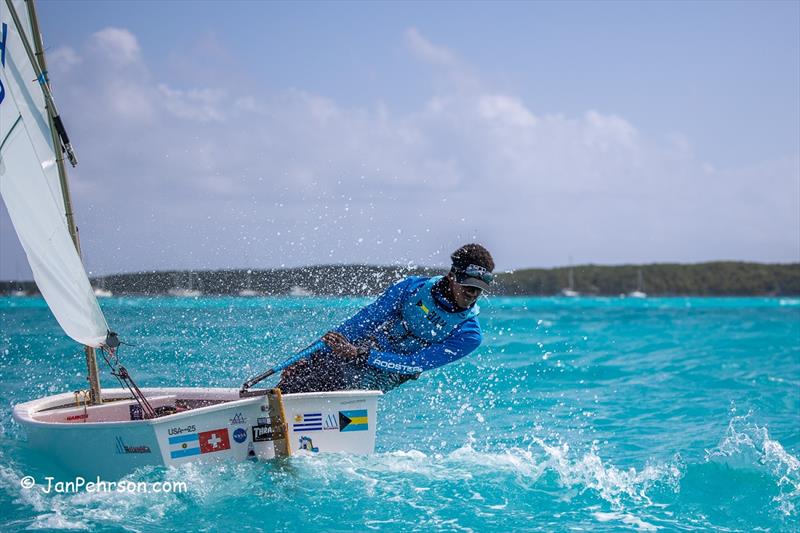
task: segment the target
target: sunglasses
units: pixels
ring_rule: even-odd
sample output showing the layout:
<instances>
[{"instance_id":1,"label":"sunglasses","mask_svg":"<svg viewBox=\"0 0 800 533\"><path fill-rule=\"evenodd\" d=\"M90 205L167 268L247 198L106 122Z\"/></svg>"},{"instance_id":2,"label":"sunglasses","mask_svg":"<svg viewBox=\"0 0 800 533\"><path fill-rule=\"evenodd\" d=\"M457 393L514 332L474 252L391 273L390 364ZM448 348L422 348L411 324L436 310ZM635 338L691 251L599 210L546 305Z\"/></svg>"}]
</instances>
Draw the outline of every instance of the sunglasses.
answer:
<instances>
[{"instance_id":1,"label":"sunglasses","mask_svg":"<svg viewBox=\"0 0 800 533\"><path fill-rule=\"evenodd\" d=\"M456 271L457 277L457 281L462 281L465 277L469 277L482 280L486 283L491 283L495 276L485 268L477 265L470 265L462 269Z\"/></svg>"}]
</instances>

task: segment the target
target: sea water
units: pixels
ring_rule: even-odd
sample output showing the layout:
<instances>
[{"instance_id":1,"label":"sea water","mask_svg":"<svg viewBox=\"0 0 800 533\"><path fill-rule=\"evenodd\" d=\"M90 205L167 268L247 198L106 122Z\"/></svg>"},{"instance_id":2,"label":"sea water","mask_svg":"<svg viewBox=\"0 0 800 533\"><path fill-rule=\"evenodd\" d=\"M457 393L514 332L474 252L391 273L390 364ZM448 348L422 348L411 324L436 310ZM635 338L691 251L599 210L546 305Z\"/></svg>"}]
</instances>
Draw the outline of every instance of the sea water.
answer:
<instances>
[{"instance_id":1,"label":"sea water","mask_svg":"<svg viewBox=\"0 0 800 533\"><path fill-rule=\"evenodd\" d=\"M173 493L102 491L45 492L44 487L22 488L21 478L58 475L58 466L26 449L24 432L11 418L12 405L32 399L85 387L82 350L63 336L41 298L0 299L0 531L68 528L101 531L424 531L799 530L800 522L800 299L737 299L492 298L481 301L484 343L476 353L389 393L380 401L376 455L308 454L273 463L224 463L141 469L125 479L138 482L185 482L185 491ZM122 349L123 363L141 386L190 386L235 387L307 344L370 301L356 298L189 298L105 298L101 303L110 324L127 344ZM106 371L103 383L116 386Z\"/></svg>"}]
</instances>

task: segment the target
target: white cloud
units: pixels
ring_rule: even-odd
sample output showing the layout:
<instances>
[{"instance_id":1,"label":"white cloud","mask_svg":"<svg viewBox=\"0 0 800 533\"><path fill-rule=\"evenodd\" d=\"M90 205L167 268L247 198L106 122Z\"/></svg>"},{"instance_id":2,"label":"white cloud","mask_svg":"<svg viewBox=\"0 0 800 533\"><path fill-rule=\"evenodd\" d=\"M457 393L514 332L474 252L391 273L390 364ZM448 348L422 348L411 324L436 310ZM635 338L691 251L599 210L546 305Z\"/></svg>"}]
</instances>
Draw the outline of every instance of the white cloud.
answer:
<instances>
[{"instance_id":1,"label":"white cloud","mask_svg":"<svg viewBox=\"0 0 800 533\"><path fill-rule=\"evenodd\" d=\"M74 49L68 46L63 46L48 52L48 68L59 73L63 73L71 69L82 62L82 59Z\"/></svg>"},{"instance_id":2,"label":"white cloud","mask_svg":"<svg viewBox=\"0 0 800 533\"><path fill-rule=\"evenodd\" d=\"M244 97L239 97L234 100L234 106L237 110L248 113L264 114L266 111L265 107L253 96L242 96Z\"/></svg>"},{"instance_id":3,"label":"white cloud","mask_svg":"<svg viewBox=\"0 0 800 533\"><path fill-rule=\"evenodd\" d=\"M480 77L475 75L467 65L460 61L454 52L443 46L436 45L420 33L417 29L412 27L405 31L405 42L408 49L415 57L434 67L433 71L434 77L441 86L441 90L450 93L472 93L483 91ZM439 94L435 97L447 97L452 96Z\"/></svg>"},{"instance_id":4,"label":"white cloud","mask_svg":"<svg viewBox=\"0 0 800 533\"><path fill-rule=\"evenodd\" d=\"M759 180L765 169L709 172L709 164L694 156L690 141L678 135L665 140L650 138L624 117L592 109L579 116L535 112L521 96L483 87L460 68L453 52L433 45L414 28L405 34L413 52L447 72L447 82L415 112L398 113L389 105L351 107L301 88L272 91L257 87L244 92L239 85L183 88L154 79L142 58L136 38L125 29L101 31L56 84L73 88L61 107L82 157L75 200L93 212L83 223L84 243L101 248L112 242L121 244L115 254L89 253L97 261L109 261L99 269L112 271L175 267L267 266L338 261L444 261L449 248L477 238L491 245L502 268L564 263L571 254L576 262L681 261L720 258L783 260L798 258L797 158L769 165L770 187L766 190ZM104 55L115 46L128 63L126 70L105 61Z\"/></svg>"},{"instance_id":5,"label":"white cloud","mask_svg":"<svg viewBox=\"0 0 800 533\"><path fill-rule=\"evenodd\" d=\"M437 46L432 43L423 36L417 29L412 27L407 29L405 34L406 40L411 50L420 58L430 63L441 66L446 66L450 67L455 66L456 61L452 53L446 48Z\"/></svg>"},{"instance_id":6,"label":"white cloud","mask_svg":"<svg viewBox=\"0 0 800 533\"><path fill-rule=\"evenodd\" d=\"M487 121L498 121L513 127L532 127L536 125L537 121L536 117L517 99L506 95L484 95L479 98L479 112Z\"/></svg>"},{"instance_id":7,"label":"white cloud","mask_svg":"<svg viewBox=\"0 0 800 533\"><path fill-rule=\"evenodd\" d=\"M153 124L157 119L156 103L152 97L151 90L134 81L118 78L120 79L109 79L102 84L104 89L101 101L105 103L105 109L110 112L109 118L113 117L117 119L136 123ZM112 124L106 125L113 128Z\"/></svg>"},{"instance_id":8,"label":"white cloud","mask_svg":"<svg viewBox=\"0 0 800 533\"><path fill-rule=\"evenodd\" d=\"M597 148L603 151L607 151L611 145L616 145L633 148L637 145L637 132L635 128L623 118L612 115L603 115L595 111L591 110L586 112L585 117L585 123L587 127L585 129L584 141L588 146Z\"/></svg>"},{"instance_id":9,"label":"white cloud","mask_svg":"<svg viewBox=\"0 0 800 533\"><path fill-rule=\"evenodd\" d=\"M218 89L191 89L186 91L169 88L166 84L160 83L157 87L161 103L166 110L177 117L194 121L207 122L221 121L226 118L221 110L227 95L225 90Z\"/></svg>"},{"instance_id":10,"label":"white cloud","mask_svg":"<svg viewBox=\"0 0 800 533\"><path fill-rule=\"evenodd\" d=\"M128 30L123 28L109 27L95 33L92 37L93 43L97 50L103 53L109 61L118 66L122 66L139 61L140 57L140 47L137 38Z\"/></svg>"}]
</instances>

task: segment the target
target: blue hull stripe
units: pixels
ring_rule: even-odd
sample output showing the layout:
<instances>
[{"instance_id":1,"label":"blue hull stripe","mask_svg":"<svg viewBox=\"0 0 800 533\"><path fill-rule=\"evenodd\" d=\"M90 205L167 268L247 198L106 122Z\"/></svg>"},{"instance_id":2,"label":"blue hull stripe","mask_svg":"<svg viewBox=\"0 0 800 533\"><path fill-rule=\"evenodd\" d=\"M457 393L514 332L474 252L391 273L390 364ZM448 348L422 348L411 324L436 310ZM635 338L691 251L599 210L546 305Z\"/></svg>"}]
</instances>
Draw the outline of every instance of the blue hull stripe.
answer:
<instances>
[{"instance_id":1,"label":"blue hull stripe","mask_svg":"<svg viewBox=\"0 0 800 533\"><path fill-rule=\"evenodd\" d=\"M340 413L349 418L368 417L368 412L365 408L360 410L352 410L340 411Z\"/></svg>"},{"instance_id":2,"label":"blue hull stripe","mask_svg":"<svg viewBox=\"0 0 800 533\"><path fill-rule=\"evenodd\" d=\"M177 444L185 442L197 441L199 436L195 433L192 434L175 436L168 438L169 444Z\"/></svg>"},{"instance_id":3,"label":"blue hull stripe","mask_svg":"<svg viewBox=\"0 0 800 533\"><path fill-rule=\"evenodd\" d=\"M175 458L187 457L189 456L198 455L201 453L200 448L189 448L184 450L172 451L170 453L170 457L174 459Z\"/></svg>"},{"instance_id":4,"label":"blue hull stripe","mask_svg":"<svg viewBox=\"0 0 800 533\"><path fill-rule=\"evenodd\" d=\"M349 424L344 428L339 431L343 432L366 431L368 430L368 424Z\"/></svg>"}]
</instances>

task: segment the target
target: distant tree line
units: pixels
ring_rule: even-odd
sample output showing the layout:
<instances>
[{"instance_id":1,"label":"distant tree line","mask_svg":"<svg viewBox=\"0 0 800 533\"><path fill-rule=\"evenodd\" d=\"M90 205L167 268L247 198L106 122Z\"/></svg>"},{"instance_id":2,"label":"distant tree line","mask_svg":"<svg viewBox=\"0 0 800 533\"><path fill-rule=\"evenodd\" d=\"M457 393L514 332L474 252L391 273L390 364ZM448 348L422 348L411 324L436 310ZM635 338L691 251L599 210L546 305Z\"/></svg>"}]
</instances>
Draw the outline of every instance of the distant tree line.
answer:
<instances>
[{"instance_id":1,"label":"distant tree line","mask_svg":"<svg viewBox=\"0 0 800 533\"><path fill-rule=\"evenodd\" d=\"M497 274L495 295L556 295L569 285L570 269L574 282L572 288L580 294L596 296L615 296L628 293L639 288L651 296L771 296L800 295L800 263L784 264L770 264L735 262L710 262L697 264L662 264L607 266L589 265L548 269L525 269ZM375 295L404 276L443 274L444 270L422 267L413 268L360 265L325 265L286 269L146 272L112 275L92 279L93 285L112 291L116 295L148 295L165 294L173 288L194 288L207 295L235 295L242 291L252 291L266 295L279 295L308 292L318 295ZM32 295L37 292L34 282L1 281L0 292L7 294L22 290ZM640 271L643 287L638 286Z\"/></svg>"},{"instance_id":2,"label":"distant tree line","mask_svg":"<svg viewBox=\"0 0 800 533\"><path fill-rule=\"evenodd\" d=\"M800 295L800 264L770 264L735 262L710 262L695 264L663 264L611 266L585 265L572 267L574 283L573 289L581 294L603 296L615 296L637 290L640 271L643 283L642 290L651 296L767 296ZM498 275L502 294L551 295L560 293L563 288L568 287L570 267L550 269L526 269Z\"/></svg>"}]
</instances>

